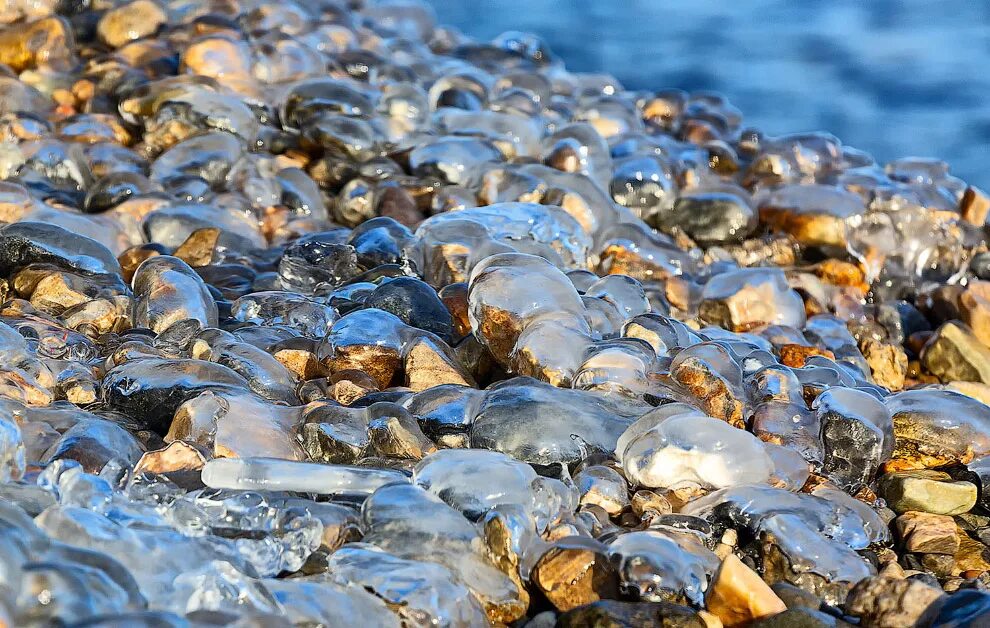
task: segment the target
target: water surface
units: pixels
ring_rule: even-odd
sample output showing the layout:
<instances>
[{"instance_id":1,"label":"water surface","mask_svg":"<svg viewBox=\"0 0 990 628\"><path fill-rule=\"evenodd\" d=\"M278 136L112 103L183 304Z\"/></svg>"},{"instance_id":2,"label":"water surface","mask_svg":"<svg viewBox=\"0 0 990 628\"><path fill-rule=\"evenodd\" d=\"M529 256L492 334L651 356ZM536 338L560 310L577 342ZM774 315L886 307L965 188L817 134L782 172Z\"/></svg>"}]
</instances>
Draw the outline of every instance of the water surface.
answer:
<instances>
[{"instance_id":1,"label":"water surface","mask_svg":"<svg viewBox=\"0 0 990 628\"><path fill-rule=\"evenodd\" d=\"M527 30L541 35L572 70L610 72L628 88L655 89L664 87L715 90L726 94L751 123L772 134L814 130L829 130L848 144L869 151L882 161L907 155L936 157L949 161L953 173L986 189L990 186L990 2L984 0L800 0L651 0L431 0L443 24L450 24L475 37L489 39L507 30Z\"/></svg>"}]
</instances>

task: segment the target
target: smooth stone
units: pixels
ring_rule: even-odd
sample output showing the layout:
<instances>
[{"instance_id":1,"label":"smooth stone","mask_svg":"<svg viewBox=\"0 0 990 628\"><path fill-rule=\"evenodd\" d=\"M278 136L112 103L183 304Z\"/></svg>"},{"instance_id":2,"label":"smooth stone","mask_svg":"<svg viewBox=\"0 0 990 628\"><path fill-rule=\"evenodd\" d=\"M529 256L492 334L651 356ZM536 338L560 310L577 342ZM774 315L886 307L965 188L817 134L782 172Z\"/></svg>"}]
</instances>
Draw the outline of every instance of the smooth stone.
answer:
<instances>
[{"instance_id":1,"label":"smooth stone","mask_svg":"<svg viewBox=\"0 0 990 628\"><path fill-rule=\"evenodd\" d=\"M853 624L820 611L807 608L796 608L787 610L777 615L756 620L749 624L750 628L853 628Z\"/></svg>"},{"instance_id":2,"label":"smooth stone","mask_svg":"<svg viewBox=\"0 0 990 628\"><path fill-rule=\"evenodd\" d=\"M681 196L676 200L670 213L661 220L660 227L677 226L699 244L717 244L742 241L756 226L756 213L746 200L740 194L718 191L703 191L697 192L689 192Z\"/></svg>"},{"instance_id":3,"label":"smooth stone","mask_svg":"<svg viewBox=\"0 0 990 628\"><path fill-rule=\"evenodd\" d=\"M0 274L6 277L15 269L34 263L48 263L67 270L91 274L103 274L120 275L122 271L119 263L109 249L94 240L72 232L53 224L29 222L16 222L0 229Z\"/></svg>"},{"instance_id":4,"label":"smooth stone","mask_svg":"<svg viewBox=\"0 0 990 628\"><path fill-rule=\"evenodd\" d=\"M887 505L896 512L919 511L942 515L959 515L969 511L976 505L978 490L975 484L965 481L953 481L948 474L935 471L918 470L891 473L882 477L879 483L881 496L887 501Z\"/></svg>"}]
</instances>

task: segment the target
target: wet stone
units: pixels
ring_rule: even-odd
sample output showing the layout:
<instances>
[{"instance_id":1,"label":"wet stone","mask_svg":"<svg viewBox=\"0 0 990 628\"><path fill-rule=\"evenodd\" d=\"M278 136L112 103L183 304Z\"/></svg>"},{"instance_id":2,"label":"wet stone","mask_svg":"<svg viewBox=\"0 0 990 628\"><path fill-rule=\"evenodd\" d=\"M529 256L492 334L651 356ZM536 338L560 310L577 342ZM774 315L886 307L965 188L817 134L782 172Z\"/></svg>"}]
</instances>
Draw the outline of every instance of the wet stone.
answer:
<instances>
[{"instance_id":1,"label":"wet stone","mask_svg":"<svg viewBox=\"0 0 990 628\"><path fill-rule=\"evenodd\" d=\"M148 0L137 0L106 12L97 25L97 31L101 41L114 48L118 48L130 41L151 35L167 20L166 15L158 5Z\"/></svg>"},{"instance_id":2,"label":"wet stone","mask_svg":"<svg viewBox=\"0 0 990 628\"><path fill-rule=\"evenodd\" d=\"M413 626L907 626L984 625L990 568L990 418L987 196L936 159L909 158L882 164L826 133L766 135L721 95L673 89L627 90L609 75L571 72L538 36L514 31L483 42L451 28L422 0L351 2L73 3L13 0L0 10L0 626L352 625Z\"/></svg>"},{"instance_id":3,"label":"wet stone","mask_svg":"<svg viewBox=\"0 0 990 628\"><path fill-rule=\"evenodd\" d=\"M736 331L745 331L761 325L776 324L802 327L805 320L804 306L799 296L788 285L782 271L769 269L745 269L719 275L709 281L703 289L699 313L707 322Z\"/></svg>"}]
</instances>

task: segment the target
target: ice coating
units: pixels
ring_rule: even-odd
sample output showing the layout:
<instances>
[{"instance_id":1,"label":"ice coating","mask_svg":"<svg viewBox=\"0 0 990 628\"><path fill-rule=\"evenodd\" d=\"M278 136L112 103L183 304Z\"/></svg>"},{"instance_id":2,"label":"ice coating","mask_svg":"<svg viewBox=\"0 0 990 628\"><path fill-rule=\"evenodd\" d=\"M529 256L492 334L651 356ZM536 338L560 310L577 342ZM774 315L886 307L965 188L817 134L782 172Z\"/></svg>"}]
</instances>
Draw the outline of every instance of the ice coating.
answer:
<instances>
[{"instance_id":1,"label":"ice coating","mask_svg":"<svg viewBox=\"0 0 990 628\"><path fill-rule=\"evenodd\" d=\"M683 598L695 603L700 603L709 580L718 563L717 557L699 542L683 540L679 543L677 539L659 530L634 531L621 535L610 543L608 549L610 555L617 563L623 587L630 593L646 600L655 601Z\"/></svg>"},{"instance_id":2,"label":"ice coating","mask_svg":"<svg viewBox=\"0 0 990 628\"><path fill-rule=\"evenodd\" d=\"M804 306L800 298L789 286L783 272L777 269L746 269L716 275L705 284L701 297L701 316L706 320L739 331L744 331L755 324L766 323L803 327L805 320Z\"/></svg>"},{"instance_id":3,"label":"ice coating","mask_svg":"<svg viewBox=\"0 0 990 628\"><path fill-rule=\"evenodd\" d=\"M493 254L512 250L543 257L562 269L585 268L592 244L591 239L576 220L561 208L533 203L501 203L439 214L421 223L416 232L422 257L421 266L425 275L441 285L454 281L466 281L477 263Z\"/></svg>"},{"instance_id":4,"label":"ice coating","mask_svg":"<svg viewBox=\"0 0 990 628\"><path fill-rule=\"evenodd\" d=\"M822 429L822 438L825 449L824 469L834 478L843 484L870 480L880 465L891 457L894 447L894 426L887 406L871 394L854 389L842 388L830 388L817 397L813 403Z\"/></svg>"},{"instance_id":5,"label":"ice coating","mask_svg":"<svg viewBox=\"0 0 990 628\"><path fill-rule=\"evenodd\" d=\"M733 427L725 422L699 413L690 412L671 416L644 432L629 439L619 457L628 478L643 486L676 489L695 485L710 490L745 484L757 484L765 482L773 471L774 465L760 441L750 433Z\"/></svg>"},{"instance_id":6,"label":"ice coating","mask_svg":"<svg viewBox=\"0 0 990 628\"><path fill-rule=\"evenodd\" d=\"M718 93L628 90L610 76L575 73L536 35L512 31L482 42L449 27L421 0L213 3L136 0L99 5L45 1L0 6L0 500L0 625L268 626L353 624L418 626L759 625L818 619L865 626L924 624L924 600L939 599L940 618L985 587L989 566L986 490L990 317L989 195L933 159L909 158L882 164L826 133L766 135Z\"/></svg>"},{"instance_id":7,"label":"ice coating","mask_svg":"<svg viewBox=\"0 0 990 628\"><path fill-rule=\"evenodd\" d=\"M957 460L964 461L990 453L990 413L987 406L972 398L949 390L909 390L892 395L884 400L893 418L896 448L924 460L931 460L934 467L942 460Z\"/></svg>"},{"instance_id":8,"label":"ice coating","mask_svg":"<svg viewBox=\"0 0 990 628\"><path fill-rule=\"evenodd\" d=\"M855 582L871 573L871 567L855 554L854 550L863 549L876 538L877 530L855 510L846 505L821 498L762 486L740 486L723 489L694 502L686 509L686 513L705 518L725 517L734 524L745 526L756 535L762 532L772 534L776 542L790 559L792 567L797 572L811 571L833 581Z\"/></svg>"},{"instance_id":9,"label":"ice coating","mask_svg":"<svg viewBox=\"0 0 990 628\"><path fill-rule=\"evenodd\" d=\"M416 465L413 474L413 482L438 497L470 519L476 520L493 508L503 504L519 504L530 509L536 497L534 483L538 476L530 466L518 462L510 456L495 452L482 450L441 450L425 458ZM486 486L482 492L477 489Z\"/></svg>"},{"instance_id":10,"label":"ice coating","mask_svg":"<svg viewBox=\"0 0 990 628\"><path fill-rule=\"evenodd\" d=\"M191 319L198 321L204 326L216 326L218 319L216 303L202 279L182 260L167 256L156 256L143 263L135 272L133 288L135 293L133 318L136 323L158 332L164 331L174 323Z\"/></svg>"},{"instance_id":11,"label":"ice coating","mask_svg":"<svg viewBox=\"0 0 990 628\"><path fill-rule=\"evenodd\" d=\"M501 383L489 390L477 405L471 428L471 446L499 451L523 461L542 464L574 461L593 451L613 451L617 440L624 430L639 415L647 410L647 406L633 402L607 399L593 393L560 389L525 378L518 378Z\"/></svg>"},{"instance_id":12,"label":"ice coating","mask_svg":"<svg viewBox=\"0 0 990 628\"><path fill-rule=\"evenodd\" d=\"M352 467L320 465L276 459L251 458L247 459L218 459L210 461L203 469L204 483L211 487L246 490L281 490L305 492L320 494L371 494L380 486L396 482L409 482L400 472Z\"/></svg>"}]
</instances>

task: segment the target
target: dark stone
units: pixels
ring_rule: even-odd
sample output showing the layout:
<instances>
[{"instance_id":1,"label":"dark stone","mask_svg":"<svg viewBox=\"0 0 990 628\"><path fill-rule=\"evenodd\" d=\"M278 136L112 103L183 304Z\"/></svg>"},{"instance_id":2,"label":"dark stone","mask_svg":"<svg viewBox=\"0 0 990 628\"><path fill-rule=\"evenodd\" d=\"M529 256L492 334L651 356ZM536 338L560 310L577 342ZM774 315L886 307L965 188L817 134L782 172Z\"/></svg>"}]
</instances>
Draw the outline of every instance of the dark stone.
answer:
<instances>
[{"instance_id":1,"label":"dark stone","mask_svg":"<svg viewBox=\"0 0 990 628\"><path fill-rule=\"evenodd\" d=\"M287 247L279 261L278 267L279 277L288 289L311 293L322 284L335 287L343 284L361 272L354 247L344 243L347 234L346 230L336 230L309 235L300 238Z\"/></svg>"},{"instance_id":2,"label":"dark stone","mask_svg":"<svg viewBox=\"0 0 990 628\"><path fill-rule=\"evenodd\" d=\"M822 612L808 608L793 608L773 616L755 620L749 624L750 628L837 628L852 627L852 624Z\"/></svg>"},{"instance_id":3,"label":"dark stone","mask_svg":"<svg viewBox=\"0 0 990 628\"><path fill-rule=\"evenodd\" d=\"M709 192L682 196L676 201L670 214L659 221L659 228L678 226L689 236L700 244L732 242L743 240L756 225L756 214L746 201L737 195L723 192Z\"/></svg>"},{"instance_id":4,"label":"dark stone","mask_svg":"<svg viewBox=\"0 0 990 628\"><path fill-rule=\"evenodd\" d=\"M366 268L372 268L385 264L399 264L404 260L403 248L413 240L413 233L405 226L390 217L377 217L366 221L354 228L350 235L348 243L355 248L359 264Z\"/></svg>"},{"instance_id":5,"label":"dark stone","mask_svg":"<svg viewBox=\"0 0 990 628\"><path fill-rule=\"evenodd\" d=\"M933 628L983 628L990 625L990 593L970 589L966 589L945 597L941 603L933 604L919 621L917 625Z\"/></svg>"},{"instance_id":6,"label":"dark stone","mask_svg":"<svg viewBox=\"0 0 990 628\"><path fill-rule=\"evenodd\" d=\"M110 370L103 379L102 386L105 401L111 408L131 417L141 419L144 425L160 434L165 434L168 430L175 412L182 403L206 391L240 391L248 389L248 383L234 370L216 363L192 359L175 359L144 358L127 362Z\"/></svg>"},{"instance_id":7,"label":"dark stone","mask_svg":"<svg viewBox=\"0 0 990 628\"><path fill-rule=\"evenodd\" d=\"M789 609L794 609L803 608L815 610L819 609L821 605L821 601L813 594L785 581L780 581L772 585L771 588Z\"/></svg>"},{"instance_id":8,"label":"dark stone","mask_svg":"<svg viewBox=\"0 0 990 628\"><path fill-rule=\"evenodd\" d=\"M364 302L367 306L384 310L394 314L407 324L433 333L449 343L453 334L453 320L449 311L444 305L434 289L428 284L414 277L399 277L387 281L371 293Z\"/></svg>"},{"instance_id":9,"label":"dark stone","mask_svg":"<svg viewBox=\"0 0 990 628\"><path fill-rule=\"evenodd\" d=\"M601 600L572 609L560 615L557 621L558 628L639 628L643 626L662 628L704 628L706 625L696 612L688 607L666 602L651 603L647 602L626 602L614 600Z\"/></svg>"},{"instance_id":10,"label":"dark stone","mask_svg":"<svg viewBox=\"0 0 990 628\"><path fill-rule=\"evenodd\" d=\"M120 275L122 271L115 257L106 247L92 239L79 235L52 224L29 222L16 222L0 229L0 275L8 278L15 269L34 263L48 263L63 269L90 274L107 274Z\"/></svg>"},{"instance_id":11,"label":"dark stone","mask_svg":"<svg viewBox=\"0 0 990 628\"><path fill-rule=\"evenodd\" d=\"M99 473L110 460L118 461L124 467L132 467L140 458L144 451L137 439L125 429L110 421L95 419L85 419L80 421L64 433L49 449L44 456L44 462L65 459L78 461L86 473Z\"/></svg>"}]
</instances>

